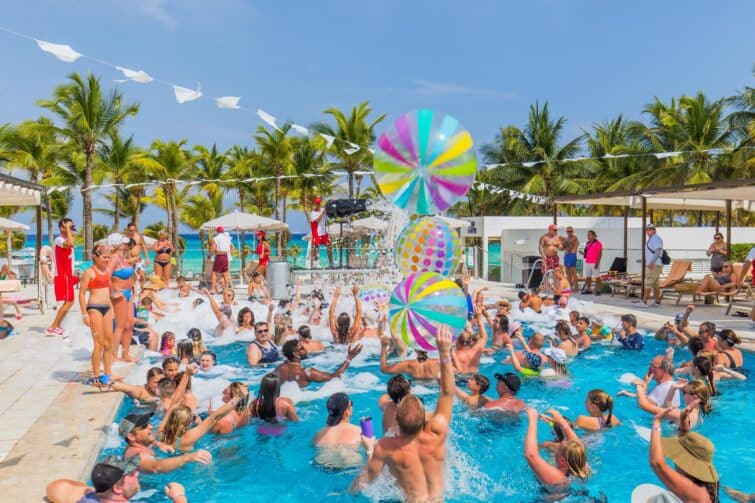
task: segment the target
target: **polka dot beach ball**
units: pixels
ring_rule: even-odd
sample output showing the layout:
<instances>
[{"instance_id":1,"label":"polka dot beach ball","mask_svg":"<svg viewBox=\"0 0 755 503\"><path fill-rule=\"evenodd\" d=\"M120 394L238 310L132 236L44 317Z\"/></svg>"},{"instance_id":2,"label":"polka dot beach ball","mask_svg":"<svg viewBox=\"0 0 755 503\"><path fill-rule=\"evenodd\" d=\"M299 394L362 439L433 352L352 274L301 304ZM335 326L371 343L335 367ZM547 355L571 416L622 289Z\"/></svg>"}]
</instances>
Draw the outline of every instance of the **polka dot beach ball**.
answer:
<instances>
[{"instance_id":1,"label":"polka dot beach ball","mask_svg":"<svg viewBox=\"0 0 755 503\"><path fill-rule=\"evenodd\" d=\"M461 239L457 231L441 220L435 217L422 217L412 221L401 231L394 250L394 257L399 268L404 276L419 272L435 272L444 276L449 276L455 272L459 264L462 250Z\"/></svg>"}]
</instances>

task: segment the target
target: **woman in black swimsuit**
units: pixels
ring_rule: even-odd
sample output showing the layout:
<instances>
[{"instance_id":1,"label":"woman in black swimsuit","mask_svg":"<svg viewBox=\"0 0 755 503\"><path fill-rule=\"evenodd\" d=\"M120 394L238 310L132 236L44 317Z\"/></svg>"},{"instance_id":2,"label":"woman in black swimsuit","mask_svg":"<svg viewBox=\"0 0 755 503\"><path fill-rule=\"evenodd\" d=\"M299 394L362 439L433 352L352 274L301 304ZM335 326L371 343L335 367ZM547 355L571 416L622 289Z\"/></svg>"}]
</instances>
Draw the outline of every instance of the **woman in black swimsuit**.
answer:
<instances>
[{"instance_id":1,"label":"woman in black swimsuit","mask_svg":"<svg viewBox=\"0 0 755 503\"><path fill-rule=\"evenodd\" d=\"M717 344L719 351L716 357L716 364L735 370L741 369L743 363L743 356L741 351L733 346L742 342L732 329L723 329L717 336Z\"/></svg>"},{"instance_id":2,"label":"woman in black swimsuit","mask_svg":"<svg viewBox=\"0 0 755 503\"><path fill-rule=\"evenodd\" d=\"M154 267L154 273L159 276L160 276L166 286L168 285L171 267L171 256L174 250L173 244L168 239L167 231L160 231L158 234L158 239L153 246L153 251L155 252Z\"/></svg>"}]
</instances>

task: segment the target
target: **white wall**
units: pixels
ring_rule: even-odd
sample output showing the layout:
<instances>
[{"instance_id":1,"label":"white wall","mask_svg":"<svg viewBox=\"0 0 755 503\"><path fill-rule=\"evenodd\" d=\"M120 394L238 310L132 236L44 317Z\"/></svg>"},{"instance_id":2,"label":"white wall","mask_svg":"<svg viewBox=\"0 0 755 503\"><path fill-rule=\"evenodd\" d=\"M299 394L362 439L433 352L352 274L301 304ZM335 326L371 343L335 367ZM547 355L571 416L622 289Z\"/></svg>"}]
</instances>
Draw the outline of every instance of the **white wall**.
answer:
<instances>
[{"instance_id":1,"label":"white wall","mask_svg":"<svg viewBox=\"0 0 755 503\"><path fill-rule=\"evenodd\" d=\"M500 232L503 281L516 283L522 280L522 257L529 255L539 255L538 248L539 239L552 219L546 218L545 225L534 228L519 228L517 224ZM580 243L583 248L588 228L595 230L604 247L601 269L607 271L615 257L623 256L623 218L603 217L565 217L558 219L559 235L565 235L566 226L573 226ZM676 227L670 228L658 227L658 233L664 241L664 247L672 258L706 259L705 251L712 241L715 227ZM641 219L630 217L628 239L628 272L641 272L641 251L642 241ZM732 243L747 242L755 242L755 227L732 227ZM720 231L725 234L726 228L722 227Z\"/></svg>"}]
</instances>

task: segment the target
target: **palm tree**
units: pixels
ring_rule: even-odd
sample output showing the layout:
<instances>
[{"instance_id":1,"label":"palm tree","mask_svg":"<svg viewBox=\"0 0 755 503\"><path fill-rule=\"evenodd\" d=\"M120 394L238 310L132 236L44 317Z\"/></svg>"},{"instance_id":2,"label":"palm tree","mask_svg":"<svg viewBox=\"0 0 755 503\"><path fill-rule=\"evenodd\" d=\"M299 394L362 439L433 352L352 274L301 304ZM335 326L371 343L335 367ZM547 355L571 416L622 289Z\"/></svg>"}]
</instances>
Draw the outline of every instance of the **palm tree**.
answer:
<instances>
[{"instance_id":1,"label":"palm tree","mask_svg":"<svg viewBox=\"0 0 755 503\"><path fill-rule=\"evenodd\" d=\"M693 184L728 178L731 173L730 163L722 156L705 151L712 149L725 149L731 146L732 132L728 127L724 119L724 102L722 98L712 102L700 91L696 96L684 96L667 104L656 98L654 102L646 106L643 112L650 116L650 124L634 123L633 128L649 150L659 152L691 151L689 154L663 159L647 172L645 179L645 186L656 186L676 184Z\"/></svg>"},{"instance_id":2,"label":"palm tree","mask_svg":"<svg viewBox=\"0 0 755 503\"><path fill-rule=\"evenodd\" d=\"M17 167L26 171L34 183L44 183L53 176L65 153L52 128L52 123L49 118L42 117L34 121L24 121L14 128L8 127L4 128L2 141L5 146L4 157L9 168ZM52 241L53 224L46 192L43 192L41 202L46 215L48 234L48 241Z\"/></svg>"},{"instance_id":3,"label":"palm tree","mask_svg":"<svg viewBox=\"0 0 755 503\"><path fill-rule=\"evenodd\" d=\"M92 213L92 197L90 189L93 181L94 159L97 147L105 142L108 136L122 124L128 116L137 114L139 106L135 104L124 105L122 94L116 89L106 94L102 90L99 79L90 73L85 81L77 72L68 76L72 83L59 86L54 89L52 99L38 102L40 106L52 111L62 120L62 126L50 128L61 137L67 140L72 148L85 155L85 170L82 188L84 237L84 258L89 261L93 242Z\"/></svg>"},{"instance_id":4,"label":"palm tree","mask_svg":"<svg viewBox=\"0 0 755 503\"><path fill-rule=\"evenodd\" d=\"M109 142L100 145L98 149L99 159L103 169L109 174L109 177L115 185L130 182L129 175L136 171L134 161L142 153L133 143L133 137L129 137L124 141L116 129L109 133ZM129 191L121 187L116 187L113 195L109 198L113 204L113 209L108 211L112 211L113 221L113 231L120 229L120 218L122 214L121 203L130 197Z\"/></svg>"},{"instance_id":5,"label":"palm tree","mask_svg":"<svg viewBox=\"0 0 755 503\"><path fill-rule=\"evenodd\" d=\"M620 115L614 119L593 124L591 131L584 130L589 157L595 158L591 161L596 176L592 187L598 191L629 191L641 186L644 178L649 169L653 166L653 160L651 156L639 157L620 157L621 156L647 153L648 149L634 133L632 124ZM603 159L607 155L619 157Z\"/></svg>"},{"instance_id":6,"label":"palm tree","mask_svg":"<svg viewBox=\"0 0 755 503\"><path fill-rule=\"evenodd\" d=\"M386 114L380 115L370 123L368 117L372 111L366 101L352 108L350 115L346 116L343 112L335 108L328 108L323 113L330 115L335 122L335 126L321 122L313 125L312 130L332 136L339 140L334 142L329 152L336 158L336 162L332 163L333 168L342 169L348 173L349 198L355 197L354 184L354 172L369 169L372 164L372 154L366 147L372 144L375 140L374 127L386 118ZM351 148L344 142L349 142L361 147L358 151L350 154L347 150Z\"/></svg>"},{"instance_id":7,"label":"palm tree","mask_svg":"<svg viewBox=\"0 0 755 503\"><path fill-rule=\"evenodd\" d=\"M281 188L282 176L290 176L293 170L292 163L292 157L293 151L291 139L286 136L291 125L285 125L282 129L271 131L262 126L258 127L257 134L255 138L257 144L262 165L266 167L272 174L275 178L274 183L274 199L275 203L274 212L274 218L281 221ZM280 253L282 249L282 234L278 232L277 239L277 249Z\"/></svg>"},{"instance_id":8,"label":"palm tree","mask_svg":"<svg viewBox=\"0 0 755 503\"><path fill-rule=\"evenodd\" d=\"M309 139L299 138L293 140L293 149L292 166L296 178L289 179L291 190L296 196L298 203L296 208L307 214L311 208L311 201L315 195L328 197L331 192L333 177L326 162L324 153L315 146Z\"/></svg>"},{"instance_id":9,"label":"palm tree","mask_svg":"<svg viewBox=\"0 0 755 503\"><path fill-rule=\"evenodd\" d=\"M156 204L166 209L168 218L167 229L171 241L176 249L180 250L179 222L181 218L182 201L186 196L190 188L189 184L181 184L179 189L180 181L194 179L197 168L195 160L185 148L186 140L165 142L158 139L153 142L149 152L134 159L135 165L142 168L154 179L161 180L161 187L156 189L151 200ZM177 271L181 270L180 255Z\"/></svg>"},{"instance_id":10,"label":"palm tree","mask_svg":"<svg viewBox=\"0 0 755 503\"><path fill-rule=\"evenodd\" d=\"M512 163L521 163L491 170L491 178L495 185L531 194L550 196L560 194L582 194L590 190L590 179L581 162L563 162L564 159L573 158L579 151L582 136L569 140L562 146L561 142L566 122L564 116L552 121L549 112L549 106L547 102L541 108L538 103L531 105L528 121L524 131L512 125L502 128L491 144L484 145L481 150L486 164ZM523 199L515 199L507 207L511 214L520 214L532 212L531 205ZM528 164L533 161L541 161L537 164Z\"/></svg>"},{"instance_id":11,"label":"palm tree","mask_svg":"<svg viewBox=\"0 0 755 503\"><path fill-rule=\"evenodd\" d=\"M251 182L245 181L252 177L252 168L256 162L259 162L256 152L247 147L242 147L235 145L225 153L228 169L225 174L226 179L241 180L233 183L232 186L238 191L238 201L237 205L240 211L246 212L247 196L251 190Z\"/></svg>"},{"instance_id":12,"label":"palm tree","mask_svg":"<svg viewBox=\"0 0 755 503\"><path fill-rule=\"evenodd\" d=\"M210 150L201 145L194 146L194 158L197 165L196 175L199 179L206 180L199 185L208 195L212 199L219 199L222 213L222 205L223 187L220 182L225 176L228 160L225 154L218 152L217 147L214 143Z\"/></svg>"}]
</instances>

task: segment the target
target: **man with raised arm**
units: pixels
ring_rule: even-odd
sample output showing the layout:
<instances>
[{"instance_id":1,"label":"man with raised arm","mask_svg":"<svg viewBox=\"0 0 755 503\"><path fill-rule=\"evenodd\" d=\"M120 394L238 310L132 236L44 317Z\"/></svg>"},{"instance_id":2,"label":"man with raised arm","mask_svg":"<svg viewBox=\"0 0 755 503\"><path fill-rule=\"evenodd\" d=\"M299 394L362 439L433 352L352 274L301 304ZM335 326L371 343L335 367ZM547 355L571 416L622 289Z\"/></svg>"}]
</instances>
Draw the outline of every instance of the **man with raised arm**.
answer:
<instances>
[{"instance_id":1,"label":"man with raised arm","mask_svg":"<svg viewBox=\"0 0 755 503\"><path fill-rule=\"evenodd\" d=\"M383 438L376 442L363 437L366 445L369 461L352 485L352 491L357 492L376 479L386 464L395 478L407 501L442 501L444 497L444 481L446 450L446 440L452 415L454 383L454 374L451 359L451 332L449 326L439 327L437 341L441 365L440 393L434 415L428 419L423 404L417 396L409 394L400 401L396 409L396 422L398 426L398 436Z\"/></svg>"}]
</instances>

